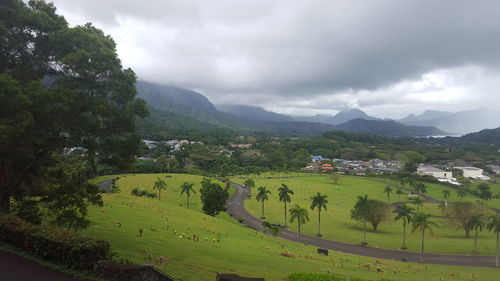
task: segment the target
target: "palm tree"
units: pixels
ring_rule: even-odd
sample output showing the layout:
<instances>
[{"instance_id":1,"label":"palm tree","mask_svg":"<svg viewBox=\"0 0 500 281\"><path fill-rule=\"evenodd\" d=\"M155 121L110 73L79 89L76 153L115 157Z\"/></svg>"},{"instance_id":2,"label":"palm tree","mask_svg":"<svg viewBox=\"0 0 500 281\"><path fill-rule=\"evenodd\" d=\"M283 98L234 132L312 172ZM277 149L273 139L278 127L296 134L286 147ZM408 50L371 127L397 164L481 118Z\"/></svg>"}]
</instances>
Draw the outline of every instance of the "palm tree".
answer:
<instances>
[{"instance_id":1,"label":"palm tree","mask_svg":"<svg viewBox=\"0 0 500 281\"><path fill-rule=\"evenodd\" d=\"M300 233L301 225L306 223L309 219L307 209L304 208L299 206L300 205L296 205L290 209L290 213L291 217L290 218L290 222L293 223L295 219L296 221L297 219L298 226L298 230L297 235L298 233L298 237L300 240L301 231Z\"/></svg>"},{"instance_id":2,"label":"palm tree","mask_svg":"<svg viewBox=\"0 0 500 281\"><path fill-rule=\"evenodd\" d=\"M465 187L461 187L457 188L456 192L458 197L460 197L461 201L463 201L463 197L465 197L467 192L466 191Z\"/></svg>"},{"instance_id":3,"label":"palm tree","mask_svg":"<svg viewBox=\"0 0 500 281\"><path fill-rule=\"evenodd\" d=\"M439 206L440 207L442 211L442 215L444 216L445 214L445 210L447 206L447 202L445 201L440 201Z\"/></svg>"},{"instance_id":4,"label":"palm tree","mask_svg":"<svg viewBox=\"0 0 500 281\"><path fill-rule=\"evenodd\" d=\"M472 253L476 254L478 253L477 249L478 231L482 231L482 230L485 225L484 221L483 220L483 214L478 213L480 214L475 214L470 218L469 225L471 229L475 230L474 242L474 246L473 251Z\"/></svg>"},{"instance_id":5,"label":"palm tree","mask_svg":"<svg viewBox=\"0 0 500 281\"><path fill-rule=\"evenodd\" d=\"M196 192L193 188L194 183L184 182L181 187L181 195L186 194L186 205L189 210L189 200L191 193L196 193Z\"/></svg>"},{"instance_id":6,"label":"palm tree","mask_svg":"<svg viewBox=\"0 0 500 281\"><path fill-rule=\"evenodd\" d=\"M400 190L402 189L397 189L395 193L396 193L397 196L398 194L398 201L401 201L401 195L404 195L405 194L404 191Z\"/></svg>"},{"instance_id":7,"label":"palm tree","mask_svg":"<svg viewBox=\"0 0 500 281\"><path fill-rule=\"evenodd\" d=\"M402 220L403 224L403 244L401 248L402 249L407 249L406 244L406 225L411 222L412 222L413 218L410 214L415 210L405 204L404 204L399 206L392 212L396 213L395 221L396 220Z\"/></svg>"},{"instance_id":8,"label":"palm tree","mask_svg":"<svg viewBox=\"0 0 500 281\"><path fill-rule=\"evenodd\" d=\"M450 196L450 191L448 190L444 190L442 191L443 197L443 201L448 201L448 200Z\"/></svg>"},{"instance_id":9,"label":"palm tree","mask_svg":"<svg viewBox=\"0 0 500 281\"><path fill-rule=\"evenodd\" d=\"M492 217L491 217L490 221L487 226L487 227L489 231L493 231L496 235L496 267L499 267L500 243L499 245L500 239L499 241L500 227L500 215L496 215Z\"/></svg>"},{"instance_id":10,"label":"palm tree","mask_svg":"<svg viewBox=\"0 0 500 281\"><path fill-rule=\"evenodd\" d=\"M156 181L154 183L154 190L158 190L158 195L160 201L161 199L161 192L162 190L166 190L167 184L167 183L160 178L158 177Z\"/></svg>"},{"instance_id":11,"label":"palm tree","mask_svg":"<svg viewBox=\"0 0 500 281\"><path fill-rule=\"evenodd\" d=\"M419 211L419 207L423 206L423 200L420 196L415 198L414 197L413 202L415 205L417 212Z\"/></svg>"},{"instance_id":12,"label":"palm tree","mask_svg":"<svg viewBox=\"0 0 500 281\"><path fill-rule=\"evenodd\" d=\"M279 200L280 202L284 202L284 225L286 228L287 224L287 204L291 202L291 197L289 196L294 194L293 190L289 189L287 185L286 184L282 184L282 185L279 189L278 187L279 196Z\"/></svg>"},{"instance_id":13,"label":"palm tree","mask_svg":"<svg viewBox=\"0 0 500 281\"><path fill-rule=\"evenodd\" d=\"M251 192L252 188L256 187L255 186L255 182L251 179L250 178L246 180L245 180L244 184L245 188L247 188L249 192L248 195L248 197L251 197Z\"/></svg>"},{"instance_id":14,"label":"palm tree","mask_svg":"<svg viewBox=\"0 0 500 281\"><path fill-rule=\"evenodd\" d=\"M370 202L367 195L363 195L365 196L358 196L358 200L353 208L362 210L363 216L363 240L361 244L363 245L367 245L366 238L366 223L368 215L369 210Z\"/></svg>"},{"instance_id":15,"label":"palm tree","mask_svg":"<svg viewBox=\"0 0 500 281\"><path fill-rule=\"evenodd\" d=\"M414 189L417 193L418 195L427 193L427 188L425 184L421 183L416 183Z\"/></svg>"},{"instance_id":16,"label":"palm tree","mask_svg":"<svg viewBox=\"0 0 500 281\"><path fill-rule=\"evenodd\" d=\"M310 205L311 210L314 210L317 206L318 210L318 231L317 236L321 237L320 225L321 221L321 211L322 209L326 210L327 209L326 205L328 202L327 197L329 196L325 195L321 195L318 191L317 194L315 196L311 197L312 201L311 207Z\"/></svg>"},{"instance_id":17,"label":"palm tree","mask_svg":"<svg viewBox=\"0 0 500 281\"><path fill-rule=\"evenodd\" d=\"M257 201L262 203L262 210L261 219L264 219L264 202L268 200L269 199L268 194L272 194L271 193L270 191L266 189L267 188L262 186L258 188L258 193L256 197L256 199Z\"/></svg>"},{"instance_id":18,"label":"palm tree","mask_svg":"<svg viewBox=\"0 0 500 281\"><path fill-rule=\"evenodd\" d=\"M430 220L431 215L429 214L422 213L418 213L414 215L413 220L413 227L412 232L419 231L421 231L422 234L421 239L421 254L425 253L424 252L424 247L425 231L428 229L432 236L433 232L431 226L435 226L438 225L434 222ZM420 258L423 259L423 257Z\"/></svg>"},{"instance_id":19,"label":"palm tree","mask_svg":"<svg viewBox=\"0 0 500 281\"><path fill-rule=\"evenodd\" d=\"M394 190L390 187L392 186L386 186L383 192L386 194L387 194L387 199L389 203L390 200L390 195L393 191Z\"/></svg>"}]
</instances>

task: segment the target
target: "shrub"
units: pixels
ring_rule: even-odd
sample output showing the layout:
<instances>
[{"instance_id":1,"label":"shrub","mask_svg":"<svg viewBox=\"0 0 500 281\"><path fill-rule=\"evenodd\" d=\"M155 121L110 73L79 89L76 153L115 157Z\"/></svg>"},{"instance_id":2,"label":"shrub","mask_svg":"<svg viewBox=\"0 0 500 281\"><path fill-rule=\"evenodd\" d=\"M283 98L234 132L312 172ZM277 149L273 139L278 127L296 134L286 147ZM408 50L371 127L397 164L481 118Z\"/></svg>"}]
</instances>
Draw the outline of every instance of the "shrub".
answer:
<instances>
[{"instance_id":1,"label":"shrub","mask_svg":"<svg viewBox=\"0 0 500 281\"><path fill-rule=\"evenodd\" d=\"M31 252L37 256L45 260L66 265L70 267L82 269L90 269L99 261L107 257L110 249L109 243L104 240L81 237L75 233L61 229L37 226L35 226L13 215L5 214L0 214L0 240L7 242Z\"/></svg>"},{"instance_id":2,"label":"shrub","mask_svg":"<svg viewBox=\"0 0 500 281\"><path fill-rule=\"evenodd\" d=\"M145 196L149 198L156 198L158 195L154 192L150 192L146 190L142 190L142 189L135 187L131 192L132 195L136 196L141 197Z\"/></svg>"}]
</instances>

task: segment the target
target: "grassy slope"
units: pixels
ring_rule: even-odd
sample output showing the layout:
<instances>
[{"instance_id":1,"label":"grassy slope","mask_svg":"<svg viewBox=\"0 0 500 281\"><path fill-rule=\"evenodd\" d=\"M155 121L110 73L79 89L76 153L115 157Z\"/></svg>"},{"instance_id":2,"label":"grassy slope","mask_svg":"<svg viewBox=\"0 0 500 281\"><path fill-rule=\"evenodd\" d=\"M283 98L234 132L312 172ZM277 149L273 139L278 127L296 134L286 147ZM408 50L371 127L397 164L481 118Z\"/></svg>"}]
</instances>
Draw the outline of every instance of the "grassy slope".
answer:
<instances>
[{"instance_id":1,"label":"grassy slope","mask_svg":"<svg viewBox=\"0 0 500 281\"><path fill-rule=\"evenodd\" d=\"M272 191L269 201L265 205L265 215L267 220L284 224L283 203L279 202L277 189L283 182L296 192L292 199L292 204L297 204L308 208L311 204L310 198L318 192L328 195L329 202L327 211L322 211L322 219L321 230L325 238L352 243L360 243L362 238L362 224L352 220L349 214L356 201L356 196L367 194L369 198L387 201L387 197L383 192L385 184L374 182L362 177L352 177L344 176L338 185L334 185L332 180L327 177L312 177L281 179L270 179L256 180L256 187L265 186ZM464 238L464 231L445 219L433 218L440 226L434 228L434 236L428 235L426 241L426 252L462 254L469 254L472 248L473 240ZM402 236L402 222L394 222L392 213L390 218L379 226L378 232L371 231L367 235L367 240L371 246L397 249L401 246ZM495 242L494 234L483 230L478 241L478 249L481 254L494 254ZM310 221L302 228L303 232L312 235L317 234L317 211L309 210ZM420 244L419 234L409 232L407 238L408 250L418 252ZM245 202L246 208L258 218L261 214L261 204L253 198ZM450 188L437 184L428 184L428 193L440 199L442 190ZM423 208L433 214L440 215L440 211L436 204L428 204ZM451 202L459 199L453 190L449 201ZM391 202L399 201L394 193L391 197ZM466 200L476 200L472 195L467 195ZM296 231L296 224L292 224L289 229Z\"/></svg>"},{"instance_id":2,"label":"grassy slope","mask_svg":"<svg viewBox=\"0 0 500 281\"><path fill-rule=\"evenodd\" d=\"M339 253L331 254L328 258L314 254L316 248L286 241L264 235L238 225L225 214L214 218L200 213L199 193L192 197L192 210L179 206L186 201L179 193L179 187L185 180L195 183L198 190L201 177L186 175L177 175L171 178L165 178L168 184L167 192L162 195L162 200L131 197L130 190L134 187L142 187L152 191L152 185L158 175L129 175L120 179L118 183L122 191L118 194L104 194L105 207L91 207L90 215L93 225L83 232L91 236L104 238L111 242L114 247L122 252L135 263L145 264L148 253L152 254L155 266L176 277L186 280L214 280L215 272L233 272L246 276L262 276L269 280L280 280L293 272L316 272L320 273L333 272L350 276L376 280L383 277L374 270L378 267L385 271L384 278L398 280L418 280L442 278L441 280L469 280L472 273L478 275L480 280L493 280L498 272L498 269L486 268L436 266L380 260L377 265L374 259ZM200 236L200 243L178 237L184 233L188 235L196 234ZM280 256L285 250L295 254L294 259ZM166 256L166 265L158 265L158 256ZM217 237L217 233L222 234L221 243L211 243L212 239ZM145 228L143 237L138 237L138 231L141 227ZM369 270L359 265L370 264ZM122 222L122 227L118 228L117 221ZM171 230L176 229L176 236Z\"/></svg>"}]
</instances>

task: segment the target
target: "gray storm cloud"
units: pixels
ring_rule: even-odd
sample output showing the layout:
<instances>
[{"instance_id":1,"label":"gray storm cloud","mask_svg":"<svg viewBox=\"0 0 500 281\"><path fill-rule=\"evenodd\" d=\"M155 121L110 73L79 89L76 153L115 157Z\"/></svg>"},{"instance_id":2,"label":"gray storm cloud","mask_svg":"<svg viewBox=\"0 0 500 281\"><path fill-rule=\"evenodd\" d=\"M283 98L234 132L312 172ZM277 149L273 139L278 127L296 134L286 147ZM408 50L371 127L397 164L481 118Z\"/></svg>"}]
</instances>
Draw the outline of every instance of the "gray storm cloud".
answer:
<instances>
[{"instance_id":1,"label":"gray storm cloud","mask_svg":"<svg viewBox=\"0 0 500 281\"><path fill-rule=\"evenodd\" d=\"M491 82L490 76L498 76L500 69L500 1L431 0L331 1L182 1L55 0L55 4L71 23L93 22L115 38L124 63L132 67L142 79L199 90L218 102L231 102L236 97L241 101L275 108L281 100L283 105L312 110L319 104L328 104L331 110L351 106L409 105L409 107L434 105L435 101L415 98L411 81L421 81L426 74L447 70L449 75L466 76L470 68L479 69L487 74L462 87L470 87L480 99L497 102L499 81ZM452 94L454 85L447 83L445 91ZM487 86L475 85L488 78ZM440 75L441 80L457 79ZM454 107L451 99L445 106ZM315 103L300 102L315 99ZM370 95L378 96L375 101Z\"/></svg>"}]
</instances>

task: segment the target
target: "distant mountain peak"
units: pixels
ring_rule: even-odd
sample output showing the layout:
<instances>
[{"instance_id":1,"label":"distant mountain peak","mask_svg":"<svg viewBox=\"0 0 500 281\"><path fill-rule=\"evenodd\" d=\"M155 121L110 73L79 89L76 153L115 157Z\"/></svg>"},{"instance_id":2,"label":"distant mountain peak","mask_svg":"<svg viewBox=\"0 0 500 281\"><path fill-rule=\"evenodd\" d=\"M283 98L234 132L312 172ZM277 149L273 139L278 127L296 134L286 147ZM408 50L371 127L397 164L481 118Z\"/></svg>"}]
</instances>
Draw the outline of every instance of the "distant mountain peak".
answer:
<instances>
[{"instance_id":1,"label":"distant mountain peak","mask_svg":"<svg viewBox=\"0 0 500 281\"><path fill-rule=\"evenodd\" d=\"M273 112L268 111L261 107L249 105L231 104L220 104L216 106L220 111L234 115L244 119L262 121L275 121L279 122L286 121L294 121L291 117Z\"/></svg>"}]
</instances>

